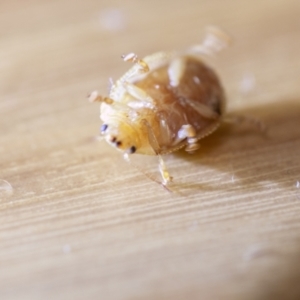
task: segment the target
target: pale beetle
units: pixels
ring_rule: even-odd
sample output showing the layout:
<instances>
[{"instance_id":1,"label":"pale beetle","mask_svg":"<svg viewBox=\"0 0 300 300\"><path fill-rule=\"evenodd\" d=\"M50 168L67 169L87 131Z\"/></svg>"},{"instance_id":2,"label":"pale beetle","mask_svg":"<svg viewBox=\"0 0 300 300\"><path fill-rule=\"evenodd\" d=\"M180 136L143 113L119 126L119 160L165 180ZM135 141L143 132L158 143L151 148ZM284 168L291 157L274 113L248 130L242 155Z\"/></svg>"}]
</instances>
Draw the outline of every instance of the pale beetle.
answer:
<instances>
[{"instance_id":1,"label":"pale beetle","mask_svg":"<svg viewBox=\"0 0 300 300\"><path fill-rule=\"evenodd\" d=\"M199 54L212 55L227 46L230 40L228 36L216 28L210 28L207 35L202 44L193 47L184 52L159 52L140 59L133 53L122 56L124 61L129 61L134 63L133 67L111 86L109 97L100 97L97 92L90 93L89 100L101 102L100 111L100 117L103 122L101 133L109 144L123 152L125 160L129 160L129 155L135 153L149 155L157 155L159 159L159 168L162 178L162 183L165 187L172 179L161 156L175 151L185 147L186 151L191 153L199 148L198 141L216 130L223 118L225 106L225 93L216 73L199 58Z\"/></svg>"}]
</instances>

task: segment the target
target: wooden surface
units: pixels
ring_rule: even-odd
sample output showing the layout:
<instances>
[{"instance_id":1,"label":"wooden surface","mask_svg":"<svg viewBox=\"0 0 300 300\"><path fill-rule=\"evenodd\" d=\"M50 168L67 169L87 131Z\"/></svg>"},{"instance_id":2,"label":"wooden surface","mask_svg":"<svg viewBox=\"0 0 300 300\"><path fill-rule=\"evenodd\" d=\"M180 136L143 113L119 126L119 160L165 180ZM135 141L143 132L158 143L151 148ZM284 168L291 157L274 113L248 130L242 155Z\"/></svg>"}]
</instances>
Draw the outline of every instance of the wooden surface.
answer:
<instances>
[{"instance_id":1,"label":"wooden surface","mask_svg":"<svg viewBox=\"0 0 300 300\"><path fill-rule=\"evenodd\" d=\"M13 0L0 3L0 227L0 299L260 299L300 299L300 35L299 0L196 1L102 1L90 0L20 1ZM212 24L225 28L234 38L233 46L210 62L218 71L228 95L228 110L260 118L269 127L269 137L265 138L253 128L238 125L222 126L217 133L202 141L200 152L192 156L182 152L166 157L168 168L174 177L176 193L169 193L125 162L118 152L96 139L100 125L98 105L91 105L85 100L88 92L97 89L103 94L107 94L109 78L117 79L130 65L121 61L120 55L133 51L142 56L161 50L183 49L201 41L206 26ZM157 162L148 157L136 158L136 163L152 175L157 176Z\"/></svg>"}]
</instances>

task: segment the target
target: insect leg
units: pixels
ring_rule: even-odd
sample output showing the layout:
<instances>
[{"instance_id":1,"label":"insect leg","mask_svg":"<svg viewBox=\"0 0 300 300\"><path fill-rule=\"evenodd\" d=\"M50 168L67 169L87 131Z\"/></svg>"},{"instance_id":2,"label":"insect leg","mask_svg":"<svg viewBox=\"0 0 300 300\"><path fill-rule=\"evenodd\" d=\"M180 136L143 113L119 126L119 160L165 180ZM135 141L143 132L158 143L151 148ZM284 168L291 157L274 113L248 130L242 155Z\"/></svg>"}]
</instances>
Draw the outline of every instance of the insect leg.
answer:
<instances>
[{"instance_id":1,"label":"insect leg","mask_svg":"<svg viewBox=\"0 0 300 300\"><path fill-rule=\"evenodd\" d=\"M138 56L134 53L129 53L129 54L121 56L124 61L127 62L127 61L135 63L139 66L139 71L143 73L149 72L150 69L149 68L148 64L143 60L138 58Z\"/></svg>"},{"instance_id":2,"label":"insect leg","mask_svg":"<svg viewBox=\"0 0 300 300\"><path fill-rule=\"evenodd\" d=\"M164 161L161 155L158 155L159 161L159 170L161 174L163 182L161 183L165 186L172 181L173 177L171 176L170 175L167 169Z\"/></svg>"},{"instance_id":3,"label":"insect leg","mask_svg":"<svg viewBox=\"0 0 300 300\"><path fill-rule=\"evenodd\" d=\"M153 55L146 56L144 59L139 59L137 55L134 53L130 53L126 55L122 55L123 60L126 61L132 62L134 63L133 67L126 72L119 80L120 83L131 81L132 78L137 76L139 78L140 75L142 77L148 74L144 74L146 73L157 68L166 64L170 59L174 58L175 54L172 52L168 53L164 52L160 52Z\"/></svg>"},{"instance_id":4,"label":"insect leg","mask_svg":"<svg viewBox=\"0 0 300 300\"><path fill-rule=\"evenodd\" d=\"M195 128L192 125L188 124L182 126L178 133L178 137L181 139L187 138L188 145L187 145L185 149L186 151L191 153L195 151L200 147L198 143L197 142L197 137Z\"/></svg>"},{"instance_id":5,"label":"insect leg","mask_svg":"<svg viewBox=\"0 0 300 300\"><path fill-rule=\"evenodd\" d=\"M186 64L186 60L185 59L181 57L177 57L171 61L168 69L168 73L170 84L171 86L175 87L179 85L182 77L184 73Z\"/></svg>"},{"instance_id":6,"label":"insect leg","mask_svg":"<svg viewBox=\"0 0 300 300\"><path fill-rule=\"evenodd\" d=\"M154 182L155 182L163 186L167 191L172 192L172 190L166 185L165 181L163 182L158 181L157 179L153 177L149 174L145 173L139 166L133 163L129 157L129 156L126 152L123 157L124 157L125 161L131 164L136 170L140 172L148 178ZM172 177L169 176L170 180L168 181L166 179L166 183L172 180ZM165 168L164 167L164 172L167 172Z\"/></svg>"},{"instance_id":7,"label":"insect leg","mask_svg":"<svg viewBox=\"0 0 300 300\"><path fill-rule=\"evenodd\" d=\"M153 109L154 107L154 102L150 95L142 89L128 82L124 82L123 85L125 88L128 94L129 94L135 99L140 101L144 103L142 106L150 108ZM142 105L141 104L137 104L131 103L131 105L129 103L129 106L140 106Z\"/></svg>"},{"instance_id":8,"label":"insect leg","mask_svg":"<svg viewBox=\"0 0 300 300\"><path fill-rule=\"evenodd\" d=\"M156 137L151 126L147 120L146 119L142 119L141 122L142 125L146 127L146 130L148 135L148 139L151 146L155 154L158 155L161 153L161 149L158 142Z\"/></svg>"},{"instance_id":9,"label":"insect leg","mask_svg":"<svg viewBox=\"0 0 300 300\"><path fill-rule=\"evenodd\" d=\"M191 100L187 98L185 98L184 101L186 102L203 117L209 119L213 119L217 120L221 116L210 107L204 104L197 102Z\"/></svg>"},{"instance_id":10,"label":"insect leg","mask_svg":"<svg viewBox=\"0 0 300 300\"><path fill-rule=\"evenodd\" d=\"M167 169L164 161L162 157L159 153L161 152L161 149L159 145L155 135L148 121L144 119L143 118L142 123L147 129L149 142L152 147L154 151L158 156L159 160L159 170L163 180L162 185L165 186L170 182L172 181L173 177L171 176L170 175Z\"/></svg>"}]
</instances>

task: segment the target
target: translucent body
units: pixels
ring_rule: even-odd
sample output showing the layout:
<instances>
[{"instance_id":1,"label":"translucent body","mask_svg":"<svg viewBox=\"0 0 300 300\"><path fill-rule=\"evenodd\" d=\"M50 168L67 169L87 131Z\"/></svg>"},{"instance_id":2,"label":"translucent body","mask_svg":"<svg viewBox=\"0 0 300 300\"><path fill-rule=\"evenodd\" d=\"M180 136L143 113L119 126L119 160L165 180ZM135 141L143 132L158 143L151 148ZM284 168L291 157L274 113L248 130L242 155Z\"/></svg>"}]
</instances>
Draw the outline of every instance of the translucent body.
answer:
<instances>
[{"instance_id":1,"label":"translucent body","mask_svg":"<svg viewBox=\"0 0 300 300\"><path fill-rule=\"evenodd\" d=\"M223 89L215 72L199 59L199 54L213 56L229 45L231 38L216 27L208 28L207 35L202 43L189 48L184 53L170 52L159 52L141 59L133 52L122 56L124 61L134 63L132 68L113 84L108 97L100 97L97 92L93 92L89 98L92 102L96 101L101 102L100 117L103 122L101 133L109 144L123 152L125 160L129 161L129 154L136 153L148 155L158 155L159 169L162 179L161 183L166 189L172 179L161 156L184 147L186 151L192 153L199 148L198 141L199 140L215 131L222 121L238 123L246 123L254 125L263 131L265 127L259 121L242 116L227 116L224 120L225 97ZM153 180L158 181L146 175Z\"/></svg>"},{"instance_id":2,"label":"translucent body","mask_svg":"<svg viewBox=\"0 0 300 300\"><path fill-rule=\"evenodd\" d=\"M142 154L153 155L170 153L188 145L191 137L193 143L214 131L220 123L224 111L225 99L222 87L215 72L194 56L179 56L175 54L160 52L147 57L141 61L147 65L147 71L142 73L141 64L136 64L112 86L108 101L102 101L101 106L100 116L106 126L103 132L107 141L120 150L130 153L134 152Z\"/></svg>"}]
</instances>

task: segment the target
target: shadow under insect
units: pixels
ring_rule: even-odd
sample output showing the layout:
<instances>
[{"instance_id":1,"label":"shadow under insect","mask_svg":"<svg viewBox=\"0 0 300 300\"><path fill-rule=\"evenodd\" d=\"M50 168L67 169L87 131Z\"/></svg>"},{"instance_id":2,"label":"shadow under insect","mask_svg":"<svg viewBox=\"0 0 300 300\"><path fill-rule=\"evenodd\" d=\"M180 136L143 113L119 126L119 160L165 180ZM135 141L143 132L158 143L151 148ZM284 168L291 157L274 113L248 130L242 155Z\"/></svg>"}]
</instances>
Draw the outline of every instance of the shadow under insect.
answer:
<instances>
[{"instance_id":1,"label":"shadow under insect","mask_svg":"<svg viewBox=\"0 0 300 300\"><path fill-rule=\"evenodd\" d=\"M296 163L299 159L300 143L300 99L283 99L274 103L242 111L236 111L236 115L242 115L255 116L267 125L267 135L253 128L239 124L227 124L223 123L215 133L200 141L201 146L199 150L192 155L190 155L183 151L179 151L173 155L178 159L190 163L191 168L187 172L192 172L196 164L198 171L191 177L191 181L187 180L179 185L187 189L202 189L206 190L225 189L231 188L236 189L241 188L249 190L254 190L263 189L267 186L270 187L281 186L290 187L296 186L300 179L300 165ZM205 169L217 170L218 174L222 174L218 180L208 183L205 178ZM170 166L170 171L178 180L180 176L175 174L181 171L179 166L174 169Z\"/></svg>"}]
</instances>

